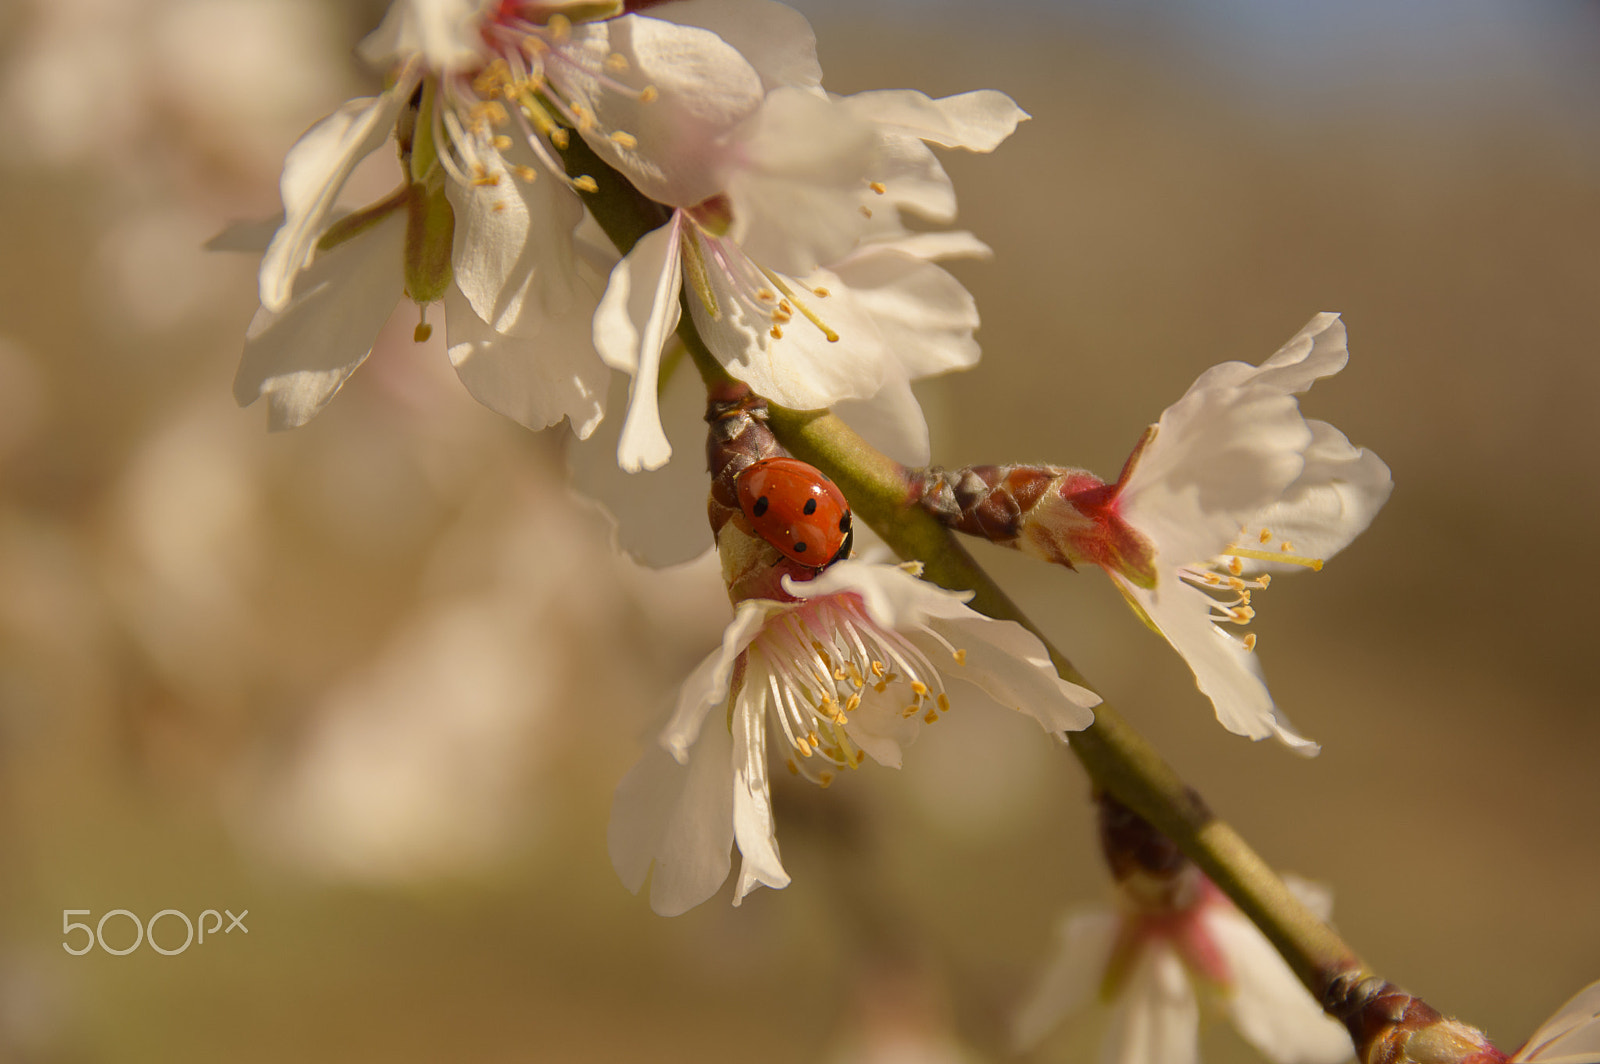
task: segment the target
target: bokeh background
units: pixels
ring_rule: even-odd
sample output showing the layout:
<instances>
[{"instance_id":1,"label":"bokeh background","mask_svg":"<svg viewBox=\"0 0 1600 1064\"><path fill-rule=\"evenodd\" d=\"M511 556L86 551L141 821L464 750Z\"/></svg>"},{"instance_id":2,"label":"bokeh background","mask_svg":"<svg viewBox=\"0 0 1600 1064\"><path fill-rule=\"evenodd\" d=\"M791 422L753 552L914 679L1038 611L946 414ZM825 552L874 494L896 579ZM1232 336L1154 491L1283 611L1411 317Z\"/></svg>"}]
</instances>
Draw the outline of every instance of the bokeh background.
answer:
<instances>
[{"instance_id":1,"label":"bokeh background","mask_svg":"<svg viewBox=\"0 0 1600 1064\"><path fill-rule=\"evenodd\" d=\"M1081 771L1023 719L959 712L922 738L904 771L865 770L829 790L778 795L791 888L662 920L617 884L604 849L609 797L684 674L714 644L728 610L709 567L653 573L613 554L606 517L568 490L560 434L529 434L470 402L435 344L414 346L401 319L333 405L306 429L268 436L262 410L235 408L229 385L254 300L253 263L199 247L229 221L273 214L281 155L310 122L375 82L351 54L382 5L308 0L27 0L0 8L0 924L0 1061L822 1061L899 1048L922 1060L1007 1060L1006 1019L1047 954L1049 929L1064 908L1106 897ZM983 311L985 360L970 374L922 385L941 464L1041 459L1114 472L1143 427L1214 361L1264 358L1317 310L1345 313L1353 361L1306 404L1389 461L1399 487L1373 529L1321 573L1281 582L1258 601L1260 650L1280 705L1325 751L1311 763L1223 733L1177 660L1142 629L1099 575L1041 571L998 548L978 553L1127 715L1273 864L1334 885L1339 927L1381 972L1513 1047L1562 999L1600 974L1600 726L1594 676L1600 504L1595 311L1600 280L1600 10L1590 3L1215 1L1199 4L847 3L809 3L830 88L1005 89L1035 116L995 156L949 158L966 224L995 247L994 262L957 265ZM247 927L172 956L62 951L62 909L199 912L248 909ZM1092 1034L1062 1034L1029 1059L1085 1059ZM1220 1022L1209 1024L1207 1059L1253 1059Z\"/></svg>"}]
</instances>

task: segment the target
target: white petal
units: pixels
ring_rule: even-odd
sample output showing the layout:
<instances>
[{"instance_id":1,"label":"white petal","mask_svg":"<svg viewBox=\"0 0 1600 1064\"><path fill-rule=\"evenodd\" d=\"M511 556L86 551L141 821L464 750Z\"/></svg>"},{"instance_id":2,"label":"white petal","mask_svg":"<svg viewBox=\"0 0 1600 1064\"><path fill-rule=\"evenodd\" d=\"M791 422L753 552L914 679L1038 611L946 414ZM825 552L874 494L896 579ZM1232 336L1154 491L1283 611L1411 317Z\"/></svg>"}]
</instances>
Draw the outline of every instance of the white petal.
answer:
<instances>
[{"instance_id":1,"label":"white petal","mask_svg":"<svg viewBox=\"0 0 1600 1064\"><path fill-rule=\"evenodd\" d=\"M813 599L841 593L852 593L860 596L871 619L883 628L905 631L923 626L930 617L954 617L972 613L963 604L972 597L973 591L953 592L912 575L899 566L848 560L832 565L811 581L795 582L786 576L783 581L784 589L798 598Z\"/></svg>"},{"instance_id":2,"label":"white petal","mask_svg":"<svg viewBox=\"0 0 1600 1064\"><path fill-rule=\"evenodd\" d=\"M1149 944L1136 961L1121 992L1101 1053L1102 1064L1198 1064L1198 1004L1193 988L1176 953L1163 942Z\"/></svg>"},{"instance_id":3,"label":"white petal","mask_svg":"<svg viewBox=\"0 0 1600 1064\"><path fill-rule=\"evenodd\" d=\"M658 470L625 473L615 461L621 420L613 416L605 421L585 445L568 448L568 457L576 490L599 503L613 518L617 545L635 559L655 568L678 564L705 553L713 544L706 511L706 471L702 464L688 461L670 462ZM659 398L671 445L693 453L705 440L705 392L697 373L686 360L678 365ZM627 382L619 375L614 375L607 401L611 409L625 409Z\"/></svg>"},{"instance_id":4,"label":"white petal","mask_svg":"<svg viewBox=\"0 0 1600 1064\"><path fill-rule=\"evenodd\" d=\"M1091 708L1103 701L1097 694L1061 678L1039 639L1015 622L991 619L968 610L970 616L929 622L929 627L966 654L965 665L950 664L947 652L930 640L914 639L932 659L941 663L947 676L974 684L1000 704L1036 719L1048 734L1081 730L1094 722Z\"/></svg>"},{"instance_id":5,"label":"white petal","mask_svg":"<svg viewBox=\"0 0 1600 1064\"><path fill-rule=\"evenodd\" d=\"M741 853L741 869L733 902L737 906L758 884L781 890L791 879L782 865L777 848L768 781L765 730L767 687L764 682L751 682L738 700L733 717L734 747L732 754L734 836Z\"/></svg>"},{"instance_id":6,"label":"white petal","mask_svg":"<svg viewBox=\"0 0 1600 1064\"><path fill-rule=\"evenodd\" d=\"M1233 982L1223 1001L1238 1031L1275 1064L1337 1064L1354 1056L1351 1038L1342 1025L1325 1014L1270 943L1250 921L1230 906L1211 906L1201 918L1227 964Z\"/></svg>"},{"instance_id":7,"label":"white petal","mask_svg":"<svg viewBox=\"0 0 1600 1064\"><path fill-rule=\"evenodd\" d=\"M353 99L309 129L288 151L279 183L285 210L285 220L268 247L261 264L259 276L260 301L264 309L281 312L288 304L297 274L311 264L328 215L340 190L359 161L383 144L388 137L401 107L405 105L417 82L414 71L377 97Z\"/></svg>"},{"instance_id":8,"label":"white petal","mask_svg":"<svg viewBox=\"0 0 1600 1064\"><path fill-rule=\"evenodd\" d=\"M1535 1032L1512 1059L1514 1064L1591 1064L1600 1058L1600 981L1581 991L1567 1002Z\"/></svg>"},{"instance_id":9,"label":"white petal","mask_svg":"<svg viewBox=\"0 0 1600 1064\"><path fill-rule=\"evenodd\" d=\"M1012 1042L1015 1049L1024 1050L1037 1046L1050 1031L1093 999L1103 978L1120 925L1118 915L1108 909L1071 914L1058 924L1054 953L1037 986L1026 1000L1013 1021Z\"/></svg>"},{"instance_id":10,"label":"white petal","mask_svg":"<svg viewBox=\"0 0 1600 1064\"><path fill-rule=\"evenodd\" d=\"M707 274L722 316L715 320L699 298L689 300L693 319L709 350L730 373L776 404L796 409L823 409L846 399L871 397L883 386L889 357L884 336L863 305L827 270L818 270L801 283L790 276L783 278L837 335L833 341L800 314L783 327L781 338L770 335L771 319L746 317L745 307L734 298L724 272L712 269ZM827 299L806 294L817 284L831 291Z\"/></svg>"},{"instance_id":11,"label":"white petal","mask_svg":"<svg viewBox=\"0 0 1600 1064\"><path fill-rule=\"evenodd\" d=\"M583 204L567 186L541 173L533 182L515 178L502 158L491 156L480 160L496 184L468 187L452 181L445 188L455 216L452 262L456 283L478 316L502 333L515 332L530 318L530 332L538 332L542 318L566 313L582 302L585 314L593 313L595 298L579 277L579 267L572 234L584 216Z\"/></svg>"},{"instance_id":12,"label":"white petal","mask_svg":"<svg viewBox=\"0 0 1600 1064\"><path fill-rule=\"evenodd\" d=\"M1341 432L1324 422L1312 420L1307 423L1314 437L1305 455L1305 468L1279 501L1257 513L1249 524L1252 535L1261 527L1271 531L1272 544L1288 541L1294 554L1327 561L1367 528L1394 488L1388 467L1372 452L1353 446ZM1246 571L1292 571L1299 566L1242 558Z\"/></svg>"},{"instance_id":13,"label":"white petal","mask_svg":"<svg viewBox=\"0 0 1600 1064\"><path fill-rule=\"evenodd\" d=\"M976 364L981 353L973 334L980 323L975 301L962 284L942 268L893 246L876 244L863 246L831 268L844 294L854 301L860 313L870 317L882 335L890 354L913 380L970 367ZM831 299L819 301L819 307L825 314Z\"/></svg>"},{"instance_id":14,"label":"white petal","mask_svg":"<svg viewBox=\"0 0 1600 1064\"><path fill-rule=\"evenodd\" d=\"M603 418L610 373L593 349L590 309L582 306L540 322L528 307L515 335L504 335L479 318L464 296L453 286L445 293L446 329L449 357L463 383L478 402L532 429L542 429L567 418L580 439L588 436Z\"/></svg>"},{"instance_id":15,"label":"white petal","mask_svg":"<svg viewBox=\"0 0 1600 1064\"><path fill-rule=\"evenodd\" d=\"M412 56L422 55L431 71L439 72L460 69L481 63L479 25L485 3L481 0L395 0L378 27L357 48L362 58L376 67L383 68Z\"/></svg>"},{"instance_id":16,"label":"white petal","mask_svg":"<svg viewBox=\"0 0 1600 1064\"><path fill-rule=\"evenodd\" d=\"M928 427L919 403L905 375L897 370L888 373L883 386L870 399L844 400L833 405L832 411L874 448L907 466L917 468L928 465L932 458Z\"/></svg>"},{"instance_id":17,"label":"white petal","mask_svg":"<svg viewBox=\"0 0 1600 1064\"><path fill-rule=\"evenodd\" d=\"M782 86L816 89L820 85L822 73L816 54L815 36L804 15L775 0L682 0L649 8L649 17L707 29L715 33L739 52L753 67L761 79L764 92Z\"/></svg>"},{"instance_id":18,"label":"white petal","mask_svg":"<svg viewBox=\"0 0 1600 1064\"><path fill-rule=\"evenodd\" d=\"M977 90L935 100L916 90L880 90L860 93L844 99L853 113L896 132L947 147L956 147L978 152L990 152L1011 135L1019 123L1031 117L1004 94L994 90Z\"/></svg>"},{"instance_id":19,"label":"white petal","mask_svg":"<svg viewBox=\"0 0 1600 1064\"><path fill-rule=\"evenodd\" d=\"M1272 735L1302 755L1314 756L1320 747L1299 734L1275 707L1253 652L1210 621L1210 600L1204 592L1177 579L1157 558L1162 581L1170 586L1159 598L1149 591L1130 585L1114 574L1112 580L1180 654L1194 673L1197 687L1211 700L1218 719L1229 731L1258 741Z\"/></svg>"},{"instance_id":20,"label":"white petal","mask_svg":"<svg viewBox=\"0 0 1600 1064\"><path fill-rule=\"evenodd\" d=\"M765 600L748 600L740 604L724 633L721 647L701 663L681 687L675 711L660 736L661 745L681 763L686 761L689 748L696 742L707 714L712 708L725 705L729 694L730 682L737 660L762 629L770 615L788 607Z\"/></svg>"},{"instance_id":21,"label":"white petal","mask_svg":"<svg viewBox=\"0 0 1600 1064\"><path fill-rule=\"evenodd\" d=\"M679 320L682 277L679 264L681 216L675 213L672 222L643 236L614 270L594 317L594 345L608 365L632 373L629 405L619 440L618 463L629 472L657 468L667 462L672 450L661 423L658 404L658 378L663 345Z\"/></svg>"},{"instance_id":22,"label":"white petal","mask_svg":"<svg viewBox=\"0 0 1600 1064\"><path fill-rule=\"evenodd\" d=\"M954 258L993 259L993 249L969 231L957 230L953 231L939 231L901 232L896 235L876 237L873 241L873 246L899 251L923 260L933 262Z\"/></svg>"},{"instance_id":23,"label":"white petal","mask_svg":"<svg viewBox=\"0 0 1600 1064\"><path fill-rule=\"evenodd\" d=\"M760 78L740 53L711 31L652 18L631 15L576 27L568 49L584 53L583 65L599 70L610 52L623 56L630 72L618 76L637 89L652 85L658 94L648 102L604 87L598 78L579 69L579 64L551 63L546 68L551 81L570 103L584 107L593 118L593 124L582 130L584 138L602 159L621 172L647 197L674 207L691 207L722 191L739 154L733 139L734 130L761 106L763 90ZM628 134L615 140L612 133Z\"/></svg>"},{"instance_id":24,"label":"white petal","mask_svg":"<svg viewBox=\"0 0 1600 1064\"><path fill-rule=\"evenodd\" d=\"M733 206L734 236L752 259L766 267L788 275L801 276L842 258L859 240L866 224L860 210L879 150L879 139L871 126L854 118L839 103L796 89L776 89L742 132L741 156L746 165L729 175L726 191Z\"/></svg>"},{"instance_id":25,"label":"white petal","mask_svg":"<svg viewBox=\"0 0 1600 1064\"><path fill-rule=\"evenodd\" d=\"M608 832L608 849L614 866L627 889L637 893L653 866L650 897L652 909L663 916L678 915L713 896L728 876L733 835L731 736L720 726L708 731L687 766L679 765L660 750L651 746L620 783L614 800Z\"/></svg>"},{"instance_id":26,"label":"white petal","mask_svg":"<svg viewBox=\"0 0 1600 1064\"><path fill-rule=\"evenodd\" d=\"M395 213L369 231L321 256L303 277L297 294L281 313L259 310L248 329L243 356L234 384L235 399L244 406L265 395L270 404L269 425L275 429L298 427L321 410L370 352L377 333L395 309L403 290L404 215Z\"/></svg>"},{"instance_id":27,"label":"white petal","mask_svg":"<svg viewBox=\"0 0 1600 1064\"><path fill-rule=\"evenodd\" d=\"M1204 561L1218 554L1257 513L1274 503L1303 471L1312 433L1292 396L1342 368L1347 359L1344 328L1335 314L1318 315L1287 344L1259 367L1233 361L1210 368L1160 419L1156 438L1147 448L1124 488L1123 515L1177 565Z\"/></svg>"}]
</instances>

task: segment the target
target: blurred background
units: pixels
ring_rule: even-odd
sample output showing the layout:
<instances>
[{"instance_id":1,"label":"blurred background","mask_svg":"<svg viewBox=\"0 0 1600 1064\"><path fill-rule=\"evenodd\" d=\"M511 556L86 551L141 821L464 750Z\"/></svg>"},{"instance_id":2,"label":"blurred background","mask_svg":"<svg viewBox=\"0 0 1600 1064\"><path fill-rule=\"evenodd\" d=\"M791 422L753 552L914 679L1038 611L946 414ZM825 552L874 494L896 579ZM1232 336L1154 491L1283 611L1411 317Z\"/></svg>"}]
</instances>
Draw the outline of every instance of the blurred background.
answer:
<instances>
[{"instance_id":1,"label":"blurred background","mask_svg":"<svg viewBox=\"0 0 1600 1064\"><path fill-rule=\"evenodd\" d=\"M957 713L924 736L901 773L871 767L830 789L777 795L790 888L661 920L616 882L603 842L611 793L686 673L716 642L728 610L712 567L653 572L613 555L607 518L568 490L560 434L529 434L468 400L438 345L411 345L406 314L332 405L307 428L268 436L262 409L236 409L229 387L255 298L254 263L199 248L229 221L273 215L282 154L307 125L375 82L351 54L383 5L302 0L23 0L0 11L0 1061L703 1060L1006 1059L1006 1020L1044 960L1057 914L1107 897L1081 771L1021 717ZM1600 487L1594 311L1600 278L1600 7L1570 2L1278 2L862 3L810 2L829 88L1004 89L1035 116L993 157L948 157L968 226L996 249L994 262L956 265L982 309L985 360L971 373L922 385L939 463L1054 461L1114 473L1146 424L1215 361L1264 358L1318 310L1345 313L1353 361L1305 405L1389 461L1398 490L1372 529L1326 568L1258 597L1260 652L1279 704L1325 751L1313 762L1224 734L1180 661L1144 631L1097 573L1044 572L1000 549L979 551L1017 598L1196 787L1275 865L1333 885L1337 924L1377 970L1513 1048L1564 998L1600 975L1600 726L1593 671ZM247 926L172 956L63 952L61 911L240 910ZM1027 1059L1084 1059L1093 1033L1063 1034ZM1208 1024L1207 1059L1254 1059L1221 1023ZM134 934L119 916L104 927L118 945Z\"/></svg>"}]
</instances>

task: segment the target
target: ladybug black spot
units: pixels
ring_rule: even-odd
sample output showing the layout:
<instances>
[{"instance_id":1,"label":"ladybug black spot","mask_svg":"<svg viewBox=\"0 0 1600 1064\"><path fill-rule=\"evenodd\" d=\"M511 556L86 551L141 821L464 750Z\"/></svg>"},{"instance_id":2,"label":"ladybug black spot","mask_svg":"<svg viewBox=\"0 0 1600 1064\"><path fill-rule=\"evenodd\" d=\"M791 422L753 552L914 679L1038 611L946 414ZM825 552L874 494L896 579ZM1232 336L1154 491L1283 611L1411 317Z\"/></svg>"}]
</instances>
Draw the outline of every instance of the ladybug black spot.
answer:
<instances>
[{"instance_id":1,"label":"ladybug black spot","mask_svg":"<svg viewBox=\"0 0 1600 1064\"><path fill-rule=\"evenodd\" d=\"M767 496L763 495L756 500L752 507L752 514L756 517L760 517L765 514L769 506L769 500Z\"/></svg>"},{"instance_id":2,"label":"ladybug black spot","mask_svg":"<svg viewBox=\"0 0 1600 1064\"><path fill-rule=\"evenodd\" d=\"M808 516L812 515L816 512L817 506L817 501L814 497L807 500L803 507L803 513Z\"/></svg>"},{"instance_id":3,"label":"ladybug black spot","mask_svg":"<svg viewBox=\"0 0 1600 1064\"><path fill-rule=\"evenodd\" d=\"M840 519L839 524L839 531L842 533L849 533L851 526L851 517L849 513L845 513Z\"/></svg>"},{"instance_id":4,"label":"ladybug black spot","mask_svg":"<svg viewBox=\"0 0 1600 1064\"><path fill-rule=\"evenodd\" d=\"M796 542L793 548L795 553L804 553L807 549L807 544L804 542Z\"/></svg>"}]
</instances>

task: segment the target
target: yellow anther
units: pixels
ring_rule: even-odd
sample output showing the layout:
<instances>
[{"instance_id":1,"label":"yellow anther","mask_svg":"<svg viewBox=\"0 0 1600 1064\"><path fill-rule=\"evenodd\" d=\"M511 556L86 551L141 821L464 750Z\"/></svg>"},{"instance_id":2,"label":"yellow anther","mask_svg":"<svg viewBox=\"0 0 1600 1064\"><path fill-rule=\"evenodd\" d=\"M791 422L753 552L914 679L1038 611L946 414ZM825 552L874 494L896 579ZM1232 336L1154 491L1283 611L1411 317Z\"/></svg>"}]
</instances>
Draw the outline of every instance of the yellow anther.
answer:
<instances>
[{"instance_id":1,"label":"yellow anther","mask_svg":"<svg viewBox=\"0 0 1600 1064\"><path fill-rule=\"evenodd\" d=\"M553 146L560 150L564 150L569 146L570 139L568 130L562 127L556 127L549 130L548 136Z\"/></svg>"},{"instance_id":2,"label":"yellow anther","mask_svg":"<svg viewBox=\"0 0 1600 1064\"><path fill-rule=\"evenodd\" d=\"M884 693L889 685L889 680L884 680L872 685L875 691L880 694Z\"/></svg>"},{"instance_id":3,"label":"yellow anther","mask_svg":"<svg viewBox=\"0 0 1600 1064\"><path fill-rule=\"evenodd\" d=\"M592 176L588 175L582 175L572 180L573 187L580 191L587 193L593 193L598 191L598 184Z\"/></svg>"},{"instance_id":4,"label":"yellow anther","mask_svg":"<svg viewBox=\"0 0 1600 1064\"><path fill-rule=\"evenodd\" d=\"M492 142L495 149L502 152L510 149L512 145L512 138L503 134L499 134L494 137Z\"/></svg>"},{"instance_id":5,"label":"yellow anther","mask_svg":"<svg viewBox=\"0 0 1600 1064\"><path fill-rule=\"evenodd\" d=\"M1262 573L1257 578L1257 582L1260 588L1264 589L1269 586L1272 579L1271 573Z\"/></svg>"},{"instance_id":6,"label":"yellow anther","mask_svg":"<svg viewBox=\"0 0 1600 1064\"><path fill-rule=\"evenodd\" d=\"M1263 528L1259 534L1259 542L1265 544L1269 542L1272 537L1269 529Z\"/></svg>"},{"instance_id":7,"label":"yellow anther","mask_svg":"<svg viewBox=\"0 0 1600 1064\"><path fill-rule=\"evenodd\" d=\"M489 172L481 170L472 178L472 184L476 187L493 187L498 185L500 181L500 175L488 173Z\"/></svg>"},{"instance_id":8,"label":"yellow anther","mask_svg":"<svg viewBox=\"0 0 1600 1064\"><path fill-rule=\"evenodd\" d=\"M432 335L432 326L425 321L421 321L415 326L413 336L414 342L419 343L426 342Z\"/></svg>"},{"instance_id":9,"label":"yellow anther","mask_svg":"<svg viewBox=\"0 0 1600 1064\"><path fill-rule=\"evenodd\" d=\"M822 286L817 286L812 289L813 293L820 298L826 298L830 296L830 290Z\"/></svg>"},{"instance_id":10,"label":"yellow anther","mask_svg":"<svg viewBox=\"0 0 1600 1064\"><path fill-rule=\"evenodd\" d=\"M649 103L653 102L658 98L659 94L658 90L653 86L646 86L639 92L639 99L641 103Z\"/></svg>"},{"instance_id":11,"label":"yellow anther","mask_svg":"<svg viewBox=\"0 0 1600 1064\"><path fill-rule=\"evenodd\" d=\"M539 175L538 170L530 166L518 164L512 168L517 177L525 182L532 182L536 180Z\"/></svg>"},{"instance_id":12,"label":"yellow anther","mask_svg":"<svg viewBox=\"0 0 1600 1064\"><path fill-rule=\"evenodd\" d=\"M1291 541L1282 541L1279 546L1279 550L1284 553L1292 553L1293 548Z\"/></svg>"},{"instance_id":13,"label":"yellow anther","mask_svg":"<svg viewBox=\"0 0 1600 1064\"><path fill-rule=\"evenodd\" d=\"M806 739L813 748L821 748L821 741L815 730L808 732Z\"/></svg>"},{"instance_id":14,"label":"yellow anther","mask_svg":"<svg viewBox=\"0 0 1600 1064\"><path fill-rule=\"evenodd\" d=\"M858 689L865 687L865 681L859 669L854 661L845 661L845 668L849 676L850 682Z\"/></svg>"},{"instance_id":15,"label":"yellow anther","mask_svg":"<svg viewBox=\"0 0 1600 1064\"><path fill-rule=\"evenodd\" d=\"M630 150L637 147L637 138L629 133L620 130L612 132L609 136L609 139L621 147Z\"/></svg>"},{"instance_id":16,"label":"yellow anther","mask_svg":"<svg viewBox=\"0 0 1600 1064\"><path fill-rule=\"evenodd\" d=\"M795 747L802 757L807 758L812 757L812 749L805 737L800 737L795 740Z\"/></svg>"},{"instance_id":17,"label":"yellow anther","mask_svg":"<svg viewBox=\"0 0 1600 1064\"><path fill-rule=\"evenodd\" d=\"M1243 639L1243 646L1248 651L1253 651L1257 642L1257 637L1256 633L1252 632L1246 634Z\"/></svg>"},{"instance_id":18,"label":"yellow anther","mask_svg":"<svg viewBox=\"0 0 1600 1064\"><path fill-rule=\"evenodd\" d=\"M870 671L873 676L880 679L886 675L886 667L883 662L874 660L870 664Z\"/></svg>"},{"instance_id":19,"label":"yellow anther","mask_svg":"<svg viewBox=\"0 0 1600 1064\"><path fill-rule=\"evenodd\" d=\"M559 12L554 12L548 19L547 26L552 38L558 43L563 42L570 38L572 26L570 19L565 15Z\"/></svg>"},{"instance_id":20,"label":"yellow anther","mask_svg":"<svg viewBox=\"0 0 1600 1064\"><path fill-rule=\"evenodd\" d=\"M929 688L921 680L914 680L909 684L912 690L919 700L927 697L929 693Z\"/></svg>"},{"instance_id":21,"label":"yellow anther","mask_svg":"<svg viewBox=\"0 0 1600 1064\"><path fill-rule=\"evenodd\" d=\"M611 52L605 57L604 64L607 69L614 73L621 73L629 70L629 63L626 57L619 53L615 52Z\"/></svg>"},{"instance_id":22,"label":"yellow anther","mask_svg":"<svg viewBox=\"0 0 1600 1064\"><path fill-rule=\"evenodd\" d=\"M914 703L905 707L902 711L902 718L908 719L914 716L919 712L920 706Z\"/></svg>"},{"instance_id":23,"label":"yellow anther","mask_svg":"<svg viewBox=\"0 0 1600 1064\"><path fill-rule=\"evenodd\" d=\"M952 653L956 664L964 666L966 664L967 656L965 649L959 648Z\"/></svg>"},{"instance_id":24,"label":"yellow anther","mask_svg":"<svg viewBox=\"0 0 1600 1064\"><path fill-rule=\"evenodd\" d=\"M936 722L939 718L938 713L936 709L930 708L926 713L923 718L925 722L930 724Z\"/></svg>"},{"instance_id":25,"label":"yellow anther","mask_svg":"<svg viewBox=\"0 0 1600 1064\"><path fill-rule=\"evenodd\" d=\"M789 772L793 775L798 776L800 773L799 767L791 757L786 760L786 765Z\"/></svg>"},{"instance_id":26,"label":"yellow anther","mask_svg":"<svg viewBox=\"0 0 1600 1064\"><path fill-rule=\"evenodd\" d=\"M947 695L942 691L937 697L937 703L938 707L941 712L948 712L950 709L950 703Z\"/></svg>"},{"instance_id":27,"label":"yellow anther","mask_svg":"<svg viewBox=\"0 0 1600 1064\"><path fill-rule=\"evenodd\" d=\"M845 713L853 713L859 708L862 699L861 694L859 692L850 694L845 703L844 708Z\"/></svg>"},{"instance_id":28,"label":"yellow anther","mask_svg":"<svg viewBox=\"0 0 1600 1064\"><path fill-rule=\"evenodd\" d=\"M1201 574L1203 580L1207 585L1216 586L1222 584L1222 579L1218 574L1208 571Z\"/></svg>"},{"instance_id":29,"label":"yellow anther","mask_svg":"<svg viewBox=\"0 0 1600 1064\"><path fill-rule=\"evenodd\" d=\"M1241 591L1245 589L1246 585L1245 581L1235 576L1228 581L1230 588L1237 591Z\"/></svg>"},{"instance_id":30,"label":"yellow anther","mask_svg":"<svg viewBox=\"0 0 1600 1064\"><path fill-rule=\"evenodd\" d=\"M569 107L576 121L577 128L581 131L590 130L595 124L595 119L593 113L580 103L572 103Z\"/></svg>"},{"instance_id":31,"label":"yellow anther","mask_svg":"<svg viewBox=\"0 0 1600 1064\"><path fill-rule=\"evenodd\" d=\"M885 194L886 188L883 182L873 181L870 182L868 187L876 194L881 195Z\"/></svg>"},{"instance_id":32,"label":"yellow anther","mask_svg":"<svg viewBox=\"0 0 1600 1064\"><path fill-rule=\"evenodd\" d=\"M1243 569L1243 563L1239 557L1235 556L1229 559L1228 566L1229 572L1236 576L1242 573Z\"/></svg>"},{"instance_id":33,"label":"yellow anther","mask_svg":"<svg viewBox=\"0 0 1600 1064\"><path fill-rule=\"evenodd\" d=\"M825 789L831 785L835 778L834 773L827 771L819 772L818 780L819 786Z\"/></svg>"},{"instance_id":34,"label":"yellow anther","mask_svg":"<svg viewBox=\"0 0 1600 1064\"><path fill-rule=\"evenodd\" d=\"M772 289L762 288L755 293L757 300L765 302L771 302L777 298L776 294Z\"/></svg>"},{"instance_id":35,"label":"yellow anther","mask_svg":"<svg viewBox=\"0 0 1600 1064\"><path fill-rule=\"evenodd\" d=\"M866 755L864 750L859 750L858 748L852 760L852 764L857 767L861 765L865 759Z\"/></svg>"},{"instance_id":36,"label":"yellow anther","mask_svg":"<svg viewBox=\"0 0 1600 1064\"><path fill-rule=\"evenodd\" d=\"M774 339L783 339L783 334L782 329L777 325L773 325L769 330L769 335Z\"/></svg>"},{"instance_id":37,"label":"yellow anther","mask_svg":"<svg viewBox=\"0 0 1600 1064\"><path fill-rule=\"evenodd\" d=\"M490 126L497 127L503 126L509 123L509 113L504 105L497 100L487 100L474 105L469 111L469 119L475 124L486 121Z\"/></svg>"}]
</instances>

